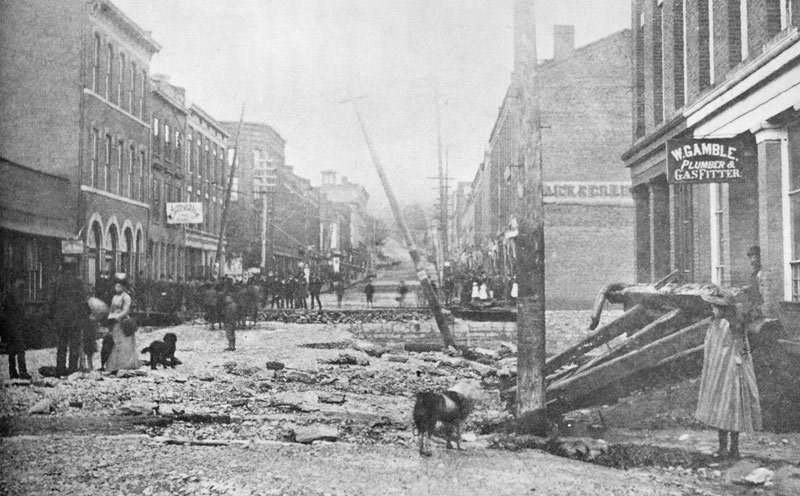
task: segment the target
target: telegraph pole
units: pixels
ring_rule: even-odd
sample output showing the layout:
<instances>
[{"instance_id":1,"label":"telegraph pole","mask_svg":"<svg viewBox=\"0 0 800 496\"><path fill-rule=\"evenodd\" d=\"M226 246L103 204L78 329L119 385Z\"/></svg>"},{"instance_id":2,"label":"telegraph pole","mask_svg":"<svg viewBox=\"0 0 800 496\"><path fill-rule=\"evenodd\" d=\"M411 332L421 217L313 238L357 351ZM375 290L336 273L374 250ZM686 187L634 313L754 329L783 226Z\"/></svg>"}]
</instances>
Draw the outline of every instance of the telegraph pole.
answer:
<instances>
[{"instance_id":1,"label":"telegraph pole","mask_svg":"<svg viewBox=\"0 0 800 496\"><path fill-rule=\"evenodd\" d=\"M447 229L447 205L446 188L445 184L446 178L444 171L442 149L441 128L438 89L435 89L436 122L437 126L438 171L439 175L440 211L439 226L441 234L442 268L447 257L448 250Z\"/></svg>"},{"instance_id":2,"label":"telegraph pole","mask_svg":"<svg viewBox=\"0 0 800 496\"><path fill-rule=\"evenodd\" d=\"M419 254L412 235L406 223L385 173L382 165L369 135L362 115L354 97L350 95L350 100L353 106L376 170L379 176L397 224L409 249L409 253L414 263L416 272L424 293L428 301L440 332L442 336L445 347L455 346L455 342L450 332L448 323L443 313Z\"/></svg>"},{"instance_id":3,"label":"telegraph pole","mask_svg":"<svg viewBox=\"0 0 800 496\"><path fill-rule=\"evenodd\" d=\"M229 206L232 187L234 181L240 135L242 130L245 107L243 103L236 136L234 150L231 167L224 200L224 204L221 218L219 234L216 253L216 260L218 264L218 269L217 276L220 280L225 275L223 247L226 223Z\"/></svg>"},{"instance_id":4,"label":"telegraph pole","mask_svg":"<svg viewBox=\"0 0 800 496\"><path fill-rule=\"evenodd\" d=\"M545 299L544 224L540 108L537 80L537 61L535 15L535 0L514 0L514 67L513 84L518 94L521 107L518 150L522 151L524 183L519 191L517 219L518 223L517 248L518 286L519 290L517 323L518 333L517 418L519 431L523 433L536 433L542 435L546 425L544 411L546 405L545 394Z\"/></svg>"}]
</instances>

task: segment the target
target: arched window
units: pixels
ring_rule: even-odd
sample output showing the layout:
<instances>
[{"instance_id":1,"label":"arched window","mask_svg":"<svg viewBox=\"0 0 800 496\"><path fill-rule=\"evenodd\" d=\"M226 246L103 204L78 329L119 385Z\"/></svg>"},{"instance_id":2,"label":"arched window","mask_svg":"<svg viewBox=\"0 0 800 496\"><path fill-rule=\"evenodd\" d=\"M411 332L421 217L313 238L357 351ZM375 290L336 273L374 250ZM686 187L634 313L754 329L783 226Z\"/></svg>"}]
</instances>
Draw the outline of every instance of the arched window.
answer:
<instances>
[{"instance_id":1,"label":"arched window","mask_svg":"<svg viewBox=\"0 0 800 496\"><path fill-rule=\"evenodd\" d=\"M133 234L130 228L126 228L123 237L124 243L121 255L121 265L120 269L127 274L130 279L135 266L133 266L134 253Z\"/></svg>"},{"instance_id":2,"label":"arched window","mask_svg":"<svg viewBox=\"0 0 800 496\"><path fill-rule=\"evenodd\" d=\"M87 280L96 283L101 271L100 261L103 256L103 249L102 228L100 224L95 221L92 224L88 237L88 247L89 247L87 264L88 274Z\"/></svg>"},{"instance_id":3,"label":"arched window","mask_svg":"<svg viewBox=\"0 0 800 496\"><path fill-rule=\"evenodd\" d=\"M95 34L94 39L93 66L92 64L92 91L99 94L100 74L100 63L101 41L99 34Z\"/></svg>"},{"instance_id":4,"label":"arched window","mask_svg":"<svg viewBox=\"0 0 800 496\"><path fill-rule=\"evenodd\" d=\"M114 59L114 52L113 47L110 43L107 47L107 62L106 67L104 91L104 95L107 100L110 100L111 95L112 75Z\"/></svg>"},{"instance_id":5,"label":"arched window","mask_svg":"<svg viewBox=\"0 0 800 496\"><path fill-rule=\"evenodd\" d=\"M125 82L126 60L124 54L120 53L119 56L119 65L117 87L117 102L120 107L124 108L124 92Z\"/></svg>"},{"instance_id":6,"label":"arched window","mask_svg":"<svg viewBox=\"0 0 800 496\"><path fill-rule=\"evenodd\" d=\"M120 265L119 262L119 235L116 226L112 224L109 228L109 252L106 256L106 269L112 277L117 272Z\"/></svg>"}]
</instances>

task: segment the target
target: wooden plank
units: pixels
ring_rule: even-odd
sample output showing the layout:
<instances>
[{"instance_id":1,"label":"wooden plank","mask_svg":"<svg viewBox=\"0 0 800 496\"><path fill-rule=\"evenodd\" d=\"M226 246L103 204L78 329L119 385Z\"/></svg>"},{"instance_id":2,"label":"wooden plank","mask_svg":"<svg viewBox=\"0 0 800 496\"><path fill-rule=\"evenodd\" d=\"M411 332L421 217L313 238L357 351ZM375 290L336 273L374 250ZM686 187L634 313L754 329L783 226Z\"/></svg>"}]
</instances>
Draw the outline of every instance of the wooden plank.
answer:
<instances>
[{"instance_id":1,"label":"wooden plank","mask_svg":"<svg viewBox=\"0 0 800 496\"><path fill-rule=\"evenodd\" d=\"M633 331L645 326L653 320L652 312L643 305L636 305L630 309L617 319L595 331L579 343L546 361L544 374L551 374L563 366L571 363L574 359L624 333Z\"/></svg>"},{"instance_id":2,"label":"wooden plank","mask_svg":"<svg viewBox=\"0 0 800 496\"><path fill-rule=\"evenodd\" d=\"M574 371L575 374L580 373L593 367L611 360L662 338L681 329L697 320L693 319L680 309L674 309L669 312L661 316L637 332L631 335L627 340L608 352L593 359L580 367Z\"/></svg>"},{"instance_id":3,"label":"wooden plank","mask_svg":"<svg viewBox=\"0 0 800 496\"><path fill-rule=\"evenodd\" d=\"M615 381L629 376L641 370L647 369L672 356L702 344L711 319L707 318L646 346L579 374L557 382L549 386L547 390L547 397L560 400L569 403Z\"/></svg>"}]
</instances>

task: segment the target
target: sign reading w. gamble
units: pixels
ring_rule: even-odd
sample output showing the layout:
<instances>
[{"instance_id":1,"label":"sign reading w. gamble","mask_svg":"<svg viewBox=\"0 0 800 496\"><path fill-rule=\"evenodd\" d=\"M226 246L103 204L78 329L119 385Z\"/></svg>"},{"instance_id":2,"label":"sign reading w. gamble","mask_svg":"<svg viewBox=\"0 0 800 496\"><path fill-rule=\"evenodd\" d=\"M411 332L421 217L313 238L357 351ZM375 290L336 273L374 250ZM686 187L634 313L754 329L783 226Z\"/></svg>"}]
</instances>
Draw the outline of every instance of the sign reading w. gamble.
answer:
<instances>
[{"instance_id":1,"label":"sign reading w. gamble","mask_svg":"<svg viewBox=\"0 0 800 496\"><path fill-rule=\"evenodd\" d=\"M667 172L668 182L673 184L696 183L715 183L743 181L744 156L743 149L735 139L682 139L680 140L668 140L666 144L667 152Z\"/></svg>"}]
</instances>

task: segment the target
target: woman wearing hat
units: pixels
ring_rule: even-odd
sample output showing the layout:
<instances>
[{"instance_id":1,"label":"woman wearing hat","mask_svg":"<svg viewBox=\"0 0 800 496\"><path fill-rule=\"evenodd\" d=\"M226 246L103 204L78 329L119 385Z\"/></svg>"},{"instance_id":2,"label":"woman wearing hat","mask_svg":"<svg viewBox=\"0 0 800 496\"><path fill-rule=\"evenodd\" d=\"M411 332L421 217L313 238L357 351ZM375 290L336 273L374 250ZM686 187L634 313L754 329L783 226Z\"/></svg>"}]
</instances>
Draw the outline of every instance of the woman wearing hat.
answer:
<instances>
[{"instance_id":1,"label":"woman wearing hat","mask_svg":"<svg viewBox=\"0 0 800 496\"><path fill-rule=\"evenodd\" d=\"M695 415L698 420L718 430L719 448L715 456L739 459L739 433L761 430L762 422L759 395L743 316L747 315L746 309L737 309L737 299L730 293L718 290L712 294L704 295L703 299L712 305L713 317L706 336L704 348L704 359L697 410ZM730 433L730 444L727 442Z\"/></svg>"},{"instance_id":2,"label":"woman wearing hat","mask_svg":"<svg viewBox=\"0 0 800 496\"><path fill-rule=\"evenodd\" d=\"M130 313L132 300L127 291L127 279L124 274L117 274L114 281L114 295L111 301L110 312L107 319L113 323L111 333L114 343L111 353L105 366L106 370L113 372L123 369L138 369L140 365L136 351L135 332L128 335L124 332L122 322Z\"/></svg>"}]
</instances>

